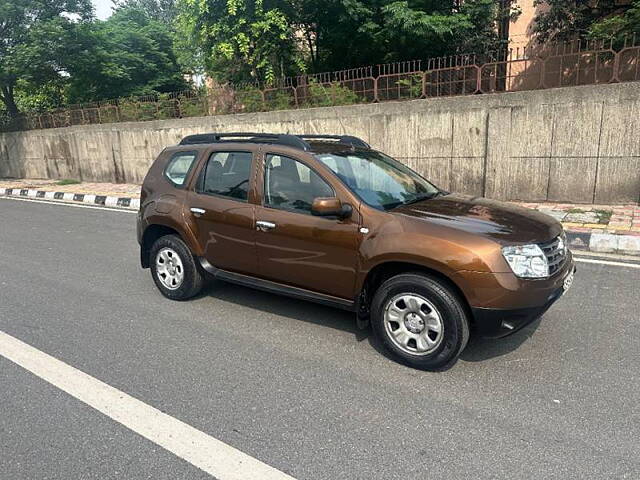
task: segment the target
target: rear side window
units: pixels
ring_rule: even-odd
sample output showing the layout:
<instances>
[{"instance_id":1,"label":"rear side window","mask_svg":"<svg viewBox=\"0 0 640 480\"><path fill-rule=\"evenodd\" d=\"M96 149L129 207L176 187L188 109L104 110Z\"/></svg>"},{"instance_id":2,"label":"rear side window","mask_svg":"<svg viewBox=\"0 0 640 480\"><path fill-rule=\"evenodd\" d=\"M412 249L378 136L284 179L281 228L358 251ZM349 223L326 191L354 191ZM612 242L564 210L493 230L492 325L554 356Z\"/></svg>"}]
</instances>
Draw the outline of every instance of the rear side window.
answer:
<instances>
[{"instance_id":1,"label":"rear side window","mask_svg":"<svg viewBox=\"0 0 640 480\"><path fill-rule=\"evenodd\" d=\"M183 186L190 170L196 158L197 154L196 152L180 152L171 157L165 169L165 175L175 186Z\"/></svg>"},{"instance_id":2,"label":"rear side window","mask_svg":"<svg viewBox=\"0 0 640 480\"><path fill-rule=\"evenodd\" d=\"M202 193L226 197L243 201L247 201L248 197L252 159L252 153L248 152L214 152L209 159L201 177L199 188L199 192Z\"/></svg>"}]
</instances>

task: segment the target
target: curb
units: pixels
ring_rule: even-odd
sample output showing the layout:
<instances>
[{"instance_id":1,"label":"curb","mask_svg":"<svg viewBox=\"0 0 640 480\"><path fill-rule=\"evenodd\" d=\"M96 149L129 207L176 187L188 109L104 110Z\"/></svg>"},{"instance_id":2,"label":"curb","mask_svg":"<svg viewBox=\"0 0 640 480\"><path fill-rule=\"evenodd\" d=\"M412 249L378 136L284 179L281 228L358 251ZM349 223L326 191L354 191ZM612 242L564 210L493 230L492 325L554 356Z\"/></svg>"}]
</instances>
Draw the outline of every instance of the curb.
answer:
<instances>
[{"instance_id":1,"label":"curb","mask_svg":"<svg viewBox=\"0 0 640 480\"><path fill-rule=\"evenodd\" d=\"M0 188L0 196L27 198L37 200L57 201L71 203L78 203L130 210L138 210L140 206L140 199L138 198L109 196L66 192L59 192L29 189L8 189Z\"/></svg>"},{"instance_id":2,"label":"curb","mask_svg":"<svg viewBox=\"0 0 640 480\"><path fill-rule=\"evenodd\" d=\"M640 255L640 236L626 235L605 233L577 232L566 229L567 241L571 250L596 252L597 253L614 253L628 255Z\"/></svg>"},{"instance_id":3,"label":"curb","mask_svg":"<svg viewBox=\"0 0 640 480\"><path fill-rule=\"evenodd\" d=\"M613 253L640 256L640 236L595 232L572 231L569 227L566 231L567 239L569 246L572 250L600 253ZM6 189L0 188L0 196L17 197L73 203L89 204L119 209L138 210L140 206L140 198L108 196L87 194L59 192L30 189Z\"/></svg>"}]
</instances>

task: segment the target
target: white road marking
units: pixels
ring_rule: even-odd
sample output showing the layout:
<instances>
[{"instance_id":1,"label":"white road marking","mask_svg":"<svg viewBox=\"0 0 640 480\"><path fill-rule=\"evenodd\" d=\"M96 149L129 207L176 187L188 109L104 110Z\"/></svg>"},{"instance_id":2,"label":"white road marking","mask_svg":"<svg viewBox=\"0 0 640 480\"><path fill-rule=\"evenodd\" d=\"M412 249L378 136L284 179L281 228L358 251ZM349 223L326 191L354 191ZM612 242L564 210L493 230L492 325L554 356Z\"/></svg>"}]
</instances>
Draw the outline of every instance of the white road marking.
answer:
<instances>
[{"instance_id":1,"label":"white road marking","mask_svg":"<svg viewBox=\"0 0 640 480\"><path fill-rule=\"evenodd\" d=\"M574 256L574 260L577 262L584 263L599 264L613 266L633 268L640 269L640 264L620 262L601 260L592 259L580 258Z\"/></svg>"},{"instance_id":2,"label":"white road marking","mask_svg":"<svg viewBox=\"0 0 640 480\"><path fill-rule=\"evenodd\" d=\"M183 422L160 411L103 382L5 333L0 330L0 354L25 369L133 431L220 480L295 480L294 478L194 428Z\"/></svg>"},{"instance_id":3,"label":"white road marking","mask_svg":"<svg viewBox=\"0 0 640 480\"><path fill-rule=\"evenodd\" d=\"M114 212L130 213L137 214L137 211L135 210L123 208L109 208L96 205L97 206L88 205L67 203L59 201L34 200L25 198L11 197L0 197L0 199L39 203L62 206L91 209L104 210Z\"/></svg>"}]
</instances>

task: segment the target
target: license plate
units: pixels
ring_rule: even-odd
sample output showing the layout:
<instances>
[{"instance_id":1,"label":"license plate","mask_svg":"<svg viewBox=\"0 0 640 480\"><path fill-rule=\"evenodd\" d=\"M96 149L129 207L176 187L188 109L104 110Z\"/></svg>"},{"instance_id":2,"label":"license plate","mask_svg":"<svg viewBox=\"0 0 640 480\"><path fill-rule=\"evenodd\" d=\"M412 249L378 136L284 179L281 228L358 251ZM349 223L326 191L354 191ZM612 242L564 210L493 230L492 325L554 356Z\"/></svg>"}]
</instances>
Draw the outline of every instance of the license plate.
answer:
<instances>
[{"instance_id":1,"label":"license plate","mask_svg":"<svg viewBox=\"0 0 640 480\"><path fill-rule=\"evenodd\" d=\"M572 285L574 278L574 271L572 270L565 278L563 284L563 290L565 293L569 290Z\"/></svg>"}]
</instances>

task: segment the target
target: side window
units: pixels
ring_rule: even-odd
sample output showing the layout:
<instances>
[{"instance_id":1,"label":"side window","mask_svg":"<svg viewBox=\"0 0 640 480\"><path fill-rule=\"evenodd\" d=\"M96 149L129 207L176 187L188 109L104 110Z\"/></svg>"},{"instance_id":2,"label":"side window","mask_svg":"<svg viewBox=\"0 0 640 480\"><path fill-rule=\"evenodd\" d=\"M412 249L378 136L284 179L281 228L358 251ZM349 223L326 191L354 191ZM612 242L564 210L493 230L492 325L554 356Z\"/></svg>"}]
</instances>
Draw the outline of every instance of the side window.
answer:
<instances>
[{"instance_id":1,"label":"side window","mask_svg":"<svg viewBox=\"0 0 640 480\"><path fill-rule=\"evenodd\" d=\"M265 206L302 213L311 213L311 207L314 199L320 197L331 197L335 196L333 189L315 172L302 163L287 157L269 154L266 159L265 168Z\"/></svg>"},{"instance_id":2,"label":"side window","mask_svg":"<svg viewBox=\"0 0 640 480\"><path fill-rule=\"evenodd\" d=\"M198 154L194 152L181 152L176 154L170 159L165 168L165 176L174 184L178 186L184 185L188 174Z\"/></svg>"},{"instance_id":3,"label":"side window","mask_svg":"<svg viewBox=\"0 0 640 480\"><path fill-rule=\"evenodd\" d=\"M198 191L202 193L222 196L244 201L247 201L250 181L250 177L252 161L252 153L248 152L214 152L209 159L202 175Z\"/></svg>"}]
</instances>

